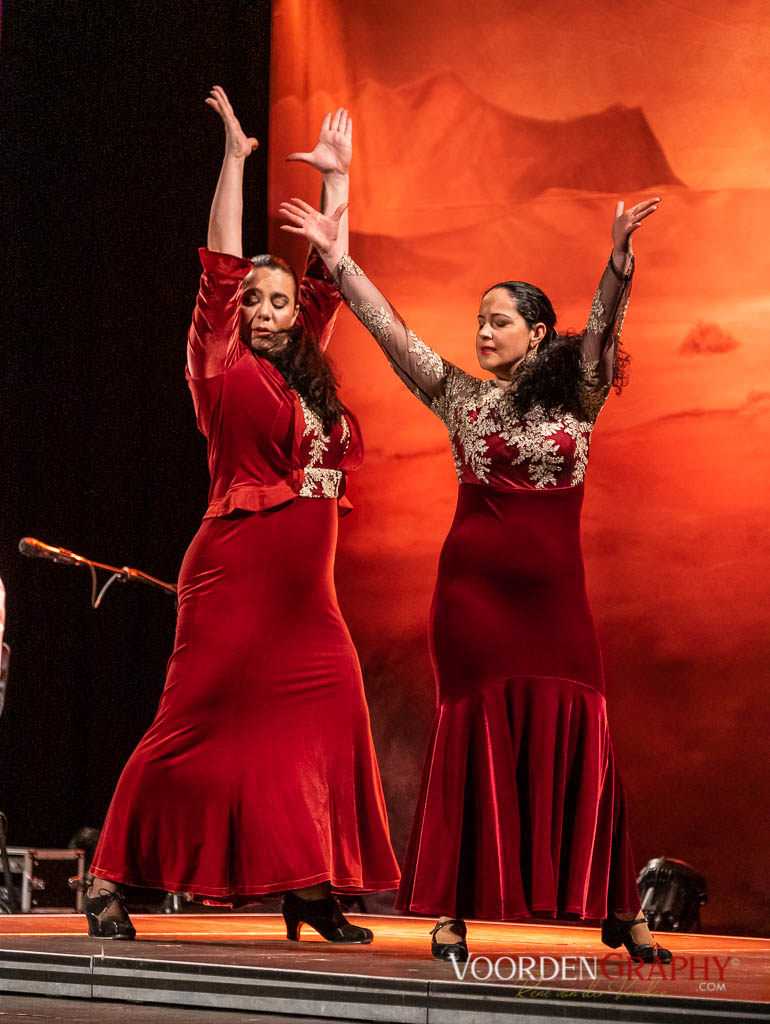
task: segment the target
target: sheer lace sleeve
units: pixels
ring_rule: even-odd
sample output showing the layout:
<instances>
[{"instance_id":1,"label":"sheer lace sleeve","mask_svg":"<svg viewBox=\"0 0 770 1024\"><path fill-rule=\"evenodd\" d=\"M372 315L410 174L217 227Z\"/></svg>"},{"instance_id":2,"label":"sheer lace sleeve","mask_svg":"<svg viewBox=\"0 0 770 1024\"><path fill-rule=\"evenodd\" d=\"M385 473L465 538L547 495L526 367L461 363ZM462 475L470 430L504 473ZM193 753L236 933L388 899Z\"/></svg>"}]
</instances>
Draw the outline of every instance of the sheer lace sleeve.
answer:
<instances>
[{"instance_id":1,"label":"sheer lace sleeve","mask_svg":"<svg viewBox=\"0 0 770 1024\"><path fill-rule=\"evenodd\" d=\"M585 331L582 338L582 358L585 364L586 386L589 392L593 392L594 415L597 414L608 394L615 374L621 332L630 295L634 264L633 255L626 275L619 274L610 257L594 297Z\"/></svg>"},{"instance_id":2,"label":"sheer lace sleeve","mask_svg":"<svg viewBox=\"0 0 770 1024\"><path fill-rule=\"evenodd\" d=\"M388 301L351 258L345 253L337 264L334 274L339 289L345 302L378 343L385 353L391 366L400 378L419 399L432 408L433 401L443 395L448 371L453 367L409 329Z\"/></svg>"}]
</instances>

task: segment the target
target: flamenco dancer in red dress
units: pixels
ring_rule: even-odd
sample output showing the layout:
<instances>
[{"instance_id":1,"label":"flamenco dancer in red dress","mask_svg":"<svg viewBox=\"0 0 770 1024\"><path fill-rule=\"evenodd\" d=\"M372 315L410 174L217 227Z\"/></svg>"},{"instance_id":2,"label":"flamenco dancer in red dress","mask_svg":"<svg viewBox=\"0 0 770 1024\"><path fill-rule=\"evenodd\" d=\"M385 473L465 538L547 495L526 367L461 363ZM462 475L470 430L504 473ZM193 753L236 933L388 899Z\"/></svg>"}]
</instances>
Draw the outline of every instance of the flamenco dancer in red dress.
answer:
<instances>
[{"instance_id":1,"label":"flamenco dancer in red dress","mask_svg":"<svg viewBox=\"0 0 770 1024\"><path fill-rule=\"evenodd\" d=\"M207 438L211 486L205 519L184 556L178 584L179 608L175 643L157 716L129 760L118 782L91 870L95 877L86 906L90 935L127 939L135 937L118 883L190 893L208 902L241 905L260 894L282 893L288 938L297 938L304 922L333 942L369 943L373 932L346 922L334 894L396 889L400 872L389 842L387 818L358 659L337 603L333 575L339 506L351 508L344 498L345 473L359 465L363 453L356 419L340 402L333 373L322 354L340 299L317 253L311 252L300 289L289 265L276 257L241 258L242 167L258 142L245 136L222 89L216 86L207 101L223 118L227 150L211 210L207 248L200 250L203 272L188 341L186 371L200 429ZM314 152L294 155L323 171L325 203L332 209L346 200L352 125L343 109L326 119Z\"/></svg>"},{"instance_id":2,"label":"flamenco dancer in red dress","mask_svg":"<svg viewBox=\"0 0 770 1024\"><path fill-rule=\"evenodd\" d=\"M580 335L557 334L552 304L540 289L518 281L498 283L482 295L475 346L480 365L493 378L480 380L443 359L414 334L346 252L338 226L342 207L329 219L297 199L282 205L287 231L303 234L321 253L350 308L378 341L401 380L446 424L460 484L455 518L441 553L431 615L431 651L437 685L437 705L396 907L411 912L440 915L432 934L432 952L437 959L468 959L465 917L504 921L537 915L603 919L602 939L614 948L624 943L633 956L669 962L670 953L654 944L640 909L628 832L626 804L608 730L601 653L586 594L580 536L580 515L591 431L612 384L623 385L625 356L618 349L633 269L631 235L658 207L657 197L625 210L619 202L612 230L614 247L595 296L586 330Z\"/></svg>"}]
</instances>

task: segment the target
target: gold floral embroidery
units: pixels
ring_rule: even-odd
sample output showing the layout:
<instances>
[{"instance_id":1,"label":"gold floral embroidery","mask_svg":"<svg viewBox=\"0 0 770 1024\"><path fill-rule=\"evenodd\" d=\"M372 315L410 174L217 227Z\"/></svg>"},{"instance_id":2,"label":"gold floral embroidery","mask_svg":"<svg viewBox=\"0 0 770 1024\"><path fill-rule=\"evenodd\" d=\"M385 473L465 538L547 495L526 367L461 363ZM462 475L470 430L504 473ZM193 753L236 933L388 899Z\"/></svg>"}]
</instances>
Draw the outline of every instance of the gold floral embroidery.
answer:
<instances>
[{"instance_id":1,"label":"gold floral embroidery","mask_svg":"<svg viewBox=\"0 0 770 1024\"><path fill-rule=\"evenodd\" d=\"M609 385L602 385L599 380L598 372L599 360L581 360L582 380L579 387L581 404L590 420L595 421L605 402L610 390Z\"/></svg>"},{"instance_id":2,"label":"gold floral embroidery","mask_svg":"<svg viewBox=\"0 0 770 1024\"><path fill-rule=\"evenodd\" d=\"M346 452L349 446L351 433L347 419L343 413L341 427L342 425L342 433L340 442L342 447L343 452Z\"/></svg>"},{"instance_id":3,"label":"gold floral embroidery","mask_svg":"<svg viewBox=\"0 0 770 1024\"><path fill-rule=\"evenodd\" d=\"M313 435L310 447L310 455L308 466L314 466L321 462L325 453L328 449L329 437L324 433L322 420L313 409L309 407L302 396L298 396L300 405L302 409L305 422L305 428L303 432L303 438Z\"/></svg>"},{"instance_id":4,"label":"gold floral embroidery","mask_svg":"<svg viewBox=\"0 0 770 1024\"><path fill-rule=\"evenodd\" d=\"M298 494L304 497L319 497L334 498L338 496L343 473L339 470L329 469L320 466L324 455L328 450L330 436L324 433L322 420L307 404L302 396L298 396L305 420L305 427L302 438L311 436L309 459L304 469L305 476ZM343 415L343 440L349 440L349 427Z\"/></svg>"},{"instance_id":5,"label":"gold floral embroidery","mask_svg":"<svg viewBox=\"0 0 770 1024\"><path fill-rule=\"evenodd\" d=\"M390 338L390 328L393 322L390 314L384 306L379 309L367 302L356 303L351 301L350 308L377 340L384 344Z\"/></svg>"},{"instance_id":6,"label":"gold floral embroidery","mask_svg":"<svg viewBox=\"0 0 770 1024\"><path fill-rule=\"evenodd\" d=\"M556 475L563 469L564 458L560 452L558 445L550 436L562 429L562 422L547 419L542 407L535 405L519 420L501 432L501 437L510 445L515 445L519 455L511 460L514 466L526 461L530 478L538 490L557 483Z\"/></svg>"},{"instance_id":7,"label":"gold floral embroidery","mask_svg":"<svg viewBox=\"0 0 770 1024\"><path fill-rule=\"evenodd\" d=\"M314 497L335 498L339 496L340 486L342 478L342 471L320 467L306 467L304 480L299 492L300 497Z\"/></svg>"},{"instance_id":8,"label":"gold floral embroidery","mask_svg":"<svg viewBox=\"0 0 770 1024\"><path fill-rule=\"evenodd\" d=\"M575 441L574 466L571 481L573 487L584 480L588 457L591 433L593 428L592 424L583 420L579 420L571 414L567 413L564 417L563 424L563 430Z\"/></svg>"},{"instance_id":9,"label":"gold floral embroidery","mask_svg":"<svg viewBox=\"0 0 770 1024\"><path fill-rule=\"evenodd\" d=\"M607 312L601 297L601 286L596 292L594 296L586 328L586 333L602 335L606 330L608 325Z\"/></svg>"},{"instance_id":10,"label":"gold floral embroidery","mask_svg":"<svg viewBox=\"0 0 770 1024\"><path fill-rule=\"evenodd\" d=\"M419 338L415 333L409 329L408 333L409 341L407 348L408 352L415 355L418 368L437 381L444 376L444 364L442 358Z\"/></svg>"},{"instance_id":11,"label":"gold floral embroidery","mask_svg":"<svg viewBox=\"0 0 770 1024\"><path fill-rule=\"evenodd\" d=\"M581 359L581 364L582 378L581 387L590 390L594 390L600 386L598 374L599 359L587 360Z\"/></svg>"},{"instance_id":12,"label":"gold floral embroidery","mask_svg":"<svg viewBox=\"0 0 770 1024\"><path fill-rule=\"evenodd\" d=\"M511 466L525 464L529 477L536 489L557 486L567 460L554 436L563 431L574 441L574 460L570 482L573 487L583 481L587 464L592 424L578 419L569 412L550 419L540 406L533 406L520 421L511 422L501 402L505 392L492 381L481 381L453 368L448 373L444 394L433 400L431 407L447 425L458 479L462 479L463 470L469 469L481 483L488 483L492 463L487 439L498 434L511 449Z\"/></svg>"},{"instance_id":13,"label":"gold floral embroidery","mask_svg":"<svg viewBox=\"0 0 770 1024\"><path fill-rule=\"evenodd\" d=\"M433 400L431 407L448 427L456 472L459 479L466 464L482 483L488 482L488 470L491 463L485 438L495 433L500 425L492 410L499 399L500 389L491 381L483 382L454 368L448 372L443 394Z\"/></svg>"},{"instance_id":14,"label":"gold floral embroidery","mask_svg":"<svg viewBox=\"0 0 770 1024\"><path fill-rule=\"evenodd\" d=\"M334 276L336 280L340 280L343 275L352 276L365 276L363 271L346 252L339 260L335 268Z\"/></svg>"}]
</instances>

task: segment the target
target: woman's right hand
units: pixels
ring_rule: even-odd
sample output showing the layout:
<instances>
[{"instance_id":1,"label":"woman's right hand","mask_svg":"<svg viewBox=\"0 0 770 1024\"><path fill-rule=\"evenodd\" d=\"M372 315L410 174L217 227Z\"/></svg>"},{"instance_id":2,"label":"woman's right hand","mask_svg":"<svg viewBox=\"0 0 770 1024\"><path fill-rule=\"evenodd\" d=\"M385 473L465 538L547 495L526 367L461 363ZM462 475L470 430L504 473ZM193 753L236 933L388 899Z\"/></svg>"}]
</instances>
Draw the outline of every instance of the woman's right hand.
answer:
<instances>
[{"instance_id":1,"label":"woman's right hand","mask_svg":"<svg viewBox=\"0 0 770 1024\"><path fill-rule=\"evenodd\" d=\"M316 146L312 152L295 152L286 157L286 161L301 161L309 164L325 175L344 176L348 174L352 153L352 121L344 107L339 109L333 114L327 113L324 119Z\"/></svg>"},{"instance_id":2,"label":"woman's right hand","mask_svg":"<svg viewBox=\"0 0 770 1024\"><path fill-rule=\"evenodd\" d=\"M204 101L220 115L224 124L226 136L226 144L225 157L230 156L239 159L246 159L258 146L258 140L253 137L247 137L243 131L224 90L219 86L214 86L211 91L211 95Z\"/></svg>"},{"instance_id":3,"label":"woman's right hand","mask_svg":"<svg viewBox=\"0 0 770 1024\"><path fill-rule=\"evenodd\" d=\"M326 216L299 198L294 198L289 202L280 203L279 212L288 223L280 225L281 230L304 236L312 246L314 246L326 261L343 254L339 242L340 221L349 204L341 204L331 216Z\"/></svg>"}]
</instances>

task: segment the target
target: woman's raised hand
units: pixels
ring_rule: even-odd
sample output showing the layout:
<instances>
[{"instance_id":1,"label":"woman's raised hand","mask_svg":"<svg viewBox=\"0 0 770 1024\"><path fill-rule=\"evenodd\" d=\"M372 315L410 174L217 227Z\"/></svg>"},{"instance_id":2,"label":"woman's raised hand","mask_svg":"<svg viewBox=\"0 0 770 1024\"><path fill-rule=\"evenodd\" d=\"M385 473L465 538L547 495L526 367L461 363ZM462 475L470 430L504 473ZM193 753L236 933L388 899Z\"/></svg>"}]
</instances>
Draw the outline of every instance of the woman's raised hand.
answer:
<instances>
[{"instance_id":1,"label":"woman's raised hand","mask_svg":"<svg viewBox=\"0 0 770 1024\"><path fill-rule=\"evenodd\" d=\"M281 203L278 212L290 223L281 225L281 230L304 236L312 246L316 248L321 255L325 256L334 252L338 241L340 221L348 205L347 203L340 205L331 216L325 216L301 199L294 198L290 201ZM341 250L338 255L342 256Z\"/></svg>"},{"instance_id":2,"label":"woman's raised hand","mask_svg":"<svg viewBox=\"0 0 770 1024\"><path fill-rule=\"evenodd\" d=\"M656 211L661 200L660 197L654 197L637 204L626 211L622 200L617 203L612 230L612 236L615 249L620 253L631 253L631 236L642 224L644 220Z\"/></svg>"},{"instance_id":3,"label":"woman's raised hand","mask_svg":"<svg viewBox=\"0 0 770 1024\"><path fill-rule=\"evenodd\" d=\"M352 119L344 108L340 108L333 115L328 113L324 119L316 146L312 152L297 152L289 155L286 161L299 161L308 163L324 174L347 175L352 155Z\"/></svg>"},{"instance_id":4,"label":"woman's raised hand","mask_svg":"<svg viewBox=\"0 0 770 1024\"><path fill-rule=\"evenodd\" d=\"M219 86L214 86L209 97L204 101L219 114L223 121L226 134L226 156L232 156L242 160L248 157L258 146L258 140L253 137L247 137L243 131L224 90Z\"/></svg>"}]
</instances>

